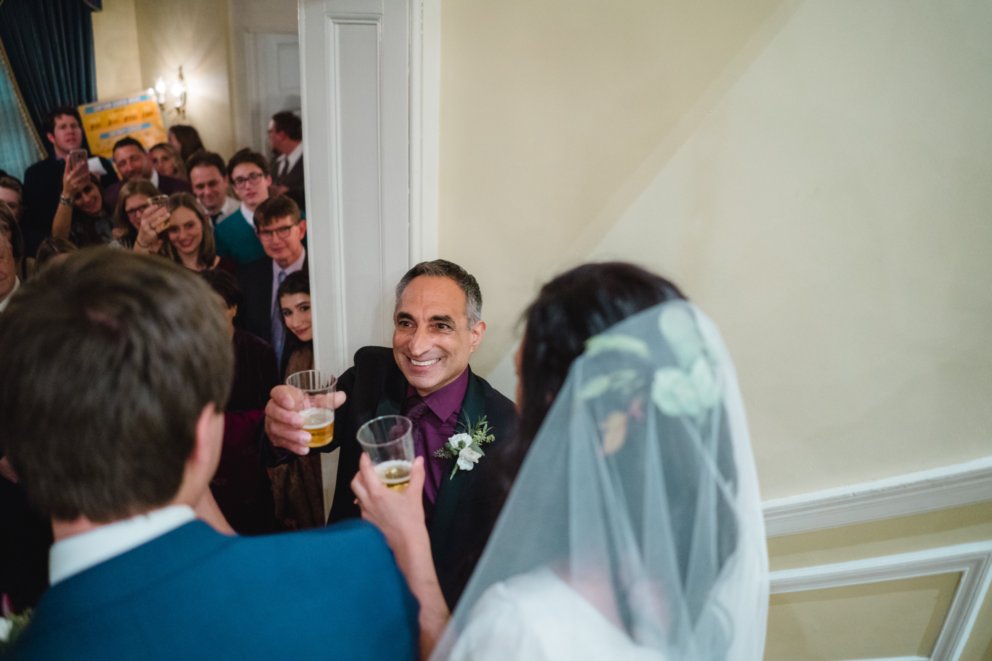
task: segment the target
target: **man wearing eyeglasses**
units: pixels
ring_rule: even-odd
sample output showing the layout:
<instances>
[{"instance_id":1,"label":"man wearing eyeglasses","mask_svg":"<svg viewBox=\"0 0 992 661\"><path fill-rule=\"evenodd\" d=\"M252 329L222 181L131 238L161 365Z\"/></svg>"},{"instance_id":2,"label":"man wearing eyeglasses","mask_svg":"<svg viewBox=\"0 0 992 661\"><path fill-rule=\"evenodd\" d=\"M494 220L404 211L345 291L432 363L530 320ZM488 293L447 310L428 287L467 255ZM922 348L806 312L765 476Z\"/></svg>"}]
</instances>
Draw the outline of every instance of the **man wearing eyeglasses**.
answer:
<instances>
[{"instance_id":1,"label":"man wearing eyeglasses","mask_svg":"<svg viewBox=\"0 0 992 661\"><path fill-rule=\"evenodd\" d=\"M229 258L239 264L248 264L263 258L267 255L256 232L256 221L255 214L258 206L269 198L269 189L272 183L267 160L263 155L246 148L234 154L226 167L235 191L241 202L240 208L215 227L215 238L218 255Z\"/></svg>"},{"instance_id":2,"label":"man wearing eyeglasses","mask_svg":"<svg viewBox=\"0 0 992 661\"><path fill-rule=\"evenodd\" d=\"M239 267L239 282L244 300L238 311L237 323L243 328L270 342L275 350L277 361L281 364L284 335L284 327L280 318L277 294L278 287L289 274L307 268L306 252L303 241L306 231L306 221L300 219L300 209L294 201L286 196L282 195L264 200L254 211L257 235L265 254L264 258ZM230 218L217 228L231 222Z\"/></svg>"}]
</instances>

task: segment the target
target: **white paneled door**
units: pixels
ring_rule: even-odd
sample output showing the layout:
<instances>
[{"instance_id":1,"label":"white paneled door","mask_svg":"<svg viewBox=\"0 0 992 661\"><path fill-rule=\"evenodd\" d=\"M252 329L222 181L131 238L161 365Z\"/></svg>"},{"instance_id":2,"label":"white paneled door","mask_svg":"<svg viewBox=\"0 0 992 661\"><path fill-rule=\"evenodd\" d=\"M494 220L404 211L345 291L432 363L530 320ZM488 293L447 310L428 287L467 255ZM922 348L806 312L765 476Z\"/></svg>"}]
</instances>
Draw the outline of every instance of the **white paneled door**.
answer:
<instances>
[{"instance_id":1,"label":"white paneled door","mask_svg":"<svg viewBox=\"0 0 992 661\"><path fill-rule=\"evenodd\" d=\"M411 218L420 214L411 212L411 172L413 159L420 154L418 129L411 129L411 90L416 87L419 100L419 52L413 55L411 34L419 28L419 4L409 0L300 0L300 41L302 64L302 92L311 284L314 307L316 361L321 368L341 371L351 364L354 350L368 344L389 344L394 285L411 264L424 254L420 234L411 242Z\"/></svg>"},{"instance_id":2,"label":"white paneled door","mask_svg":"<svg viewBox=\"0 0 992 661\"><path fill-rule=\"evenodd\" d=\"M299 113L301 109L301 91L300 48L297 34L253 32L247 35L245 41L248 52L249 72L255 74L249 76L249 105L251 109L251 143L253 148L267 155L271 155L267 137L268 119L277 112L288 110Z\"/></svg>"}]
</instances>

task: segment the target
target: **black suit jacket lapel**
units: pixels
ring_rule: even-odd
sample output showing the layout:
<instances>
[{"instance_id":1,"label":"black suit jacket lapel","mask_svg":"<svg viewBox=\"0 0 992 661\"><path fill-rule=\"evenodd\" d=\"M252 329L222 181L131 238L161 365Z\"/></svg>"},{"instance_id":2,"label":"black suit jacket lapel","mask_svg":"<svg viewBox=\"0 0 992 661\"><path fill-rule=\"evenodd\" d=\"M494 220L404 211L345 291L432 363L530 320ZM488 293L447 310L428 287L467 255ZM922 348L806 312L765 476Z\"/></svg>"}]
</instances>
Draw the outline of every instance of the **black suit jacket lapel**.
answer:
<instances>
[{"instance_id":1,"label":"black suit jacket lapel","mask_svg":"<svg viewBox=\"0 0 992 661\"><path fill-rule=\"evenodd\" d=\"M396 368L388 372L382 396L379 401L375 413L376 417L387 415L398 415L402 412L406 396L407 383L400 370Z\"/></svg>"},{"instance_id":2,"label":"black suit jacket lapel","mask_svg":"<svg viewBox=\"0 0 992 661\"><path fill-rule=\"evenodd\" d=\"M450 528L459 505L460 495L473 480L478 478L478 466L471 471L457 471L453 477L449 477L455 464L455 459L446 459L441 481L431 521L431 537L432 545L443 544L443 539L436 539L435 536L442 538ZM485 396L476 376L470 372L469 382L459 415L459 422L455 433L467 431L485 415Z\"/></svg>"}]
</instances>

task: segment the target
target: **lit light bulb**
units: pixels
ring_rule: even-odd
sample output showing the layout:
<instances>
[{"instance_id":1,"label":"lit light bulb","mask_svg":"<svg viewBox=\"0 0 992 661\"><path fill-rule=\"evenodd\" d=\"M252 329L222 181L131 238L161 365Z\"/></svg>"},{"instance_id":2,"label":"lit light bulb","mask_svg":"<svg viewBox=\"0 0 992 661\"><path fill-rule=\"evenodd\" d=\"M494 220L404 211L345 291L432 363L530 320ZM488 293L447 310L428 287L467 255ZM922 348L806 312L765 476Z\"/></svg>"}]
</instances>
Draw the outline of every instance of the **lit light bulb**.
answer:
<instances>
[{"instance_id":1,"label":"lit light bulb","mask_svg":"<svg viewBox=\"0 0 992 661\"><path fill-rule=\"evenodd\" d=\"M166 84L163 78L159 77L156 82L154 89L156 94L156 99L159 105L164 105L165 101L166 89Z\"/></svg>"}]
</instances>

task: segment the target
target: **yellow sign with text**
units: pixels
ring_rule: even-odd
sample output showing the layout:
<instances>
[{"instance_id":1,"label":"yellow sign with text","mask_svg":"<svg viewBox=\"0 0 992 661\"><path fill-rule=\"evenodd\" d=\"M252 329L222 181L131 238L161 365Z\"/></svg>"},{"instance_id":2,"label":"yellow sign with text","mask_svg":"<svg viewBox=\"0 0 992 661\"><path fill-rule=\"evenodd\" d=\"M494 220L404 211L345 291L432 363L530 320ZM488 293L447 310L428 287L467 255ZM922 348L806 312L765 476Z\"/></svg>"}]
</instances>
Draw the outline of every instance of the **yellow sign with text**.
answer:
<instances>
[{"instance_id":1,"label":"yellow sign with text","mask_svg":"<svg viewBox=\"0 0 992 661\"><path fill-rule=\"evenodd\" d=\"M83 123L83 128L92 154L112 159L113 146L117 141L126 136L134 137L147 148L167 140L167 134L161 114L153 92L149 91L124 98L82 105L78 107Z\"/></svg>"}]
</instances>

